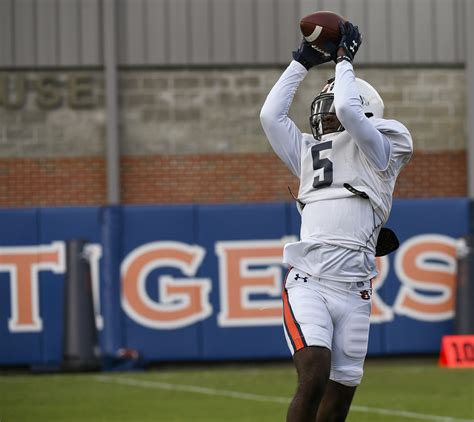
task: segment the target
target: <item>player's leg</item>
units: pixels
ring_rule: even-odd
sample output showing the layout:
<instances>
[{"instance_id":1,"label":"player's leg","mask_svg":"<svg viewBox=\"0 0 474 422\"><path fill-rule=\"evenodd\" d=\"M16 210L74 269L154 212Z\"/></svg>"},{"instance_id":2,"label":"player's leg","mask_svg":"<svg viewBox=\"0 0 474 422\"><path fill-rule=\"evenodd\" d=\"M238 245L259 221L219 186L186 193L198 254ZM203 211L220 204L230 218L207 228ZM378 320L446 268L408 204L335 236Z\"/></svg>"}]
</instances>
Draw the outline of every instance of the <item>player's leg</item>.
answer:
<instances>
[{"instance_id":1,"label":"player's leg","mask_svg":"<svg viewBox=\"0 0 474 422\"><path fill-rule=\"evenodd\" d=\"M335 321L332 348L332 357L330 379L318 411L316 422L344 422L347 416L357 387L360 383L363 375L363 365L367 351L371 308L369 290L371 285L367 282L357 286L357 283L346 284L347 288L347 298L341 309L340 315Z\"/></svg>"},{"instance_id":2,"label":"player's leg","mask_svg":"<svg viewBox=\"0 0 474 422\"><path fill-rule=\"evenodd\" d=\"M295 422L314 421L329 378L331 357L328 349L324 347L314 346L310 346L299 350L293 356L298 378L297 390L290 404L287 415L287 422Z\"/></svg>"},{"instance_id":3,"label":"player's leg","mask_svg":"<svg viewBox=\"0 0 474 422\"><path fill-rule=\"evenodd\" d=\"M293 355L298 377L297 390L288 410L287 422L310 421L315 421L318 406L323 396L325 388L329 378L331 357L330 347L332 340L332 321L327 308L325 296L321 293L319 283L307 274L296 269L292 269L288 274L283 292L284 330L288 345Z\"/></svg>"},{"instance_id":4,"label":"player's leg","mask_svg":"<svg viewBox=\"0 0 474 422\"><path fill-rule=\"evenodd\" d=\"M345 421L347 416L357 387L346 386L335 381L329 380L325 392L324 396L319 406L316 421L319 422L341 422Z\"/></svg>"}]
</instances>

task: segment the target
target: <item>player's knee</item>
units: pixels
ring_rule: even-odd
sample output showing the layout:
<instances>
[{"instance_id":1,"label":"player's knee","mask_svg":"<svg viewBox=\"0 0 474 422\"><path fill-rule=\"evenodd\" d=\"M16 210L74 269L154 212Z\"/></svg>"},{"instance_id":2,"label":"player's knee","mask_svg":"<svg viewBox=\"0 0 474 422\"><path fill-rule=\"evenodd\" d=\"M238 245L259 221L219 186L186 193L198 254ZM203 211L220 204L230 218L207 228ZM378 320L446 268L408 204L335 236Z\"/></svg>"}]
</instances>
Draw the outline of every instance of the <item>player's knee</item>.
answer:
<instances>
[{"instance_id":1,"label":"player's knee","mask_svg":"<svg viewBox=\"0 0 474 422\"><path fill-rule=\"evenodd\" d=\"M363 375L363 369L359 368L351 367L339 367L337 368L333 368L330 375L330 379L341 384L349 387L353 387L358 386L361 382Z\"/></svg>"},{"instance_id":2,"label":"player's knee","mask_svg":"<svg viewBox=\"0 0 474 422\"><path fill-rule=\"evenodd\" d=\"M323 371L314 371L314 370L307 373L300 375L299 380L299 384L312 390L316 390L324 388L329 379L329 372Z\"/></svg>"}]
</instances>

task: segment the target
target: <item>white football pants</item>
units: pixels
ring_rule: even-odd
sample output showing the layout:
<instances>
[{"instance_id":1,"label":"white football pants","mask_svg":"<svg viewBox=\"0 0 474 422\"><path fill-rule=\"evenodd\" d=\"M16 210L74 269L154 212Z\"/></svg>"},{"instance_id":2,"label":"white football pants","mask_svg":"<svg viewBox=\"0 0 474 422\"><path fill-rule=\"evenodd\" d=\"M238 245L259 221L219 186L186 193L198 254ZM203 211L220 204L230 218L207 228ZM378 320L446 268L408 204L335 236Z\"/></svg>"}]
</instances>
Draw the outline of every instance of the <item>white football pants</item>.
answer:
<instances>
[{"instance_id":1,"label":"white football pants","mask_svg":"<svg viewBox=\"0 0 474 422\"><path fill-rule=\"evenodd\" d=\"M364 360L367 352L369 331L369 322L371 307L371 282L343 282L331 281L313 277L302 271L292 267L287 275L283 292L284 329L287 342L292 354L301 349L308 346L322 346L331 350L331 368L330 379L347 386L355 386L361 383Z\"/></svg>"}]
</instances>

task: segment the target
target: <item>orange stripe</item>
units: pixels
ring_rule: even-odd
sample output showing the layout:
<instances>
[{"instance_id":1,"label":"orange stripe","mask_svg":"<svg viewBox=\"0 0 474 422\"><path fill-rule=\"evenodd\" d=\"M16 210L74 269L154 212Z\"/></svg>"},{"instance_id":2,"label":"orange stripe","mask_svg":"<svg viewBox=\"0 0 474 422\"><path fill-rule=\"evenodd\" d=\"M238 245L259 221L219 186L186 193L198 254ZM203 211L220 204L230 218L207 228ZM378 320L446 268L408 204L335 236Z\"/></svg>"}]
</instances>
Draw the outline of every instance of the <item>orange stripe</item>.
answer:
<instances>
[{"instance_id":1,"label":"orange stripe","mask_svg":"<svg viewBox=\"0 0 474 422\"><path fill-rule=\"evenodd\" d=\"M305 342L303 338L295 320L289 304L286 288L284 288L282 294L283 301L284 321L289 335L294 345L295 351L302 349L306 346Z\"/></svg>"}]
</instances>

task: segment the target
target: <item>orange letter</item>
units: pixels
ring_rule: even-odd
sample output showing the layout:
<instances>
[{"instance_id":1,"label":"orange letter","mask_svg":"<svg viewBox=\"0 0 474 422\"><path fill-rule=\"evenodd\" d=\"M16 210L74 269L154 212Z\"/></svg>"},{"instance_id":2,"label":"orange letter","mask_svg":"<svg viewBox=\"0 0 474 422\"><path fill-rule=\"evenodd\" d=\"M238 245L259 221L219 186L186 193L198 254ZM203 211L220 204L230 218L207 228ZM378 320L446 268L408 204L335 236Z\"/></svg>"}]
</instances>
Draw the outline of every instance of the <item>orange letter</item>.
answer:
<instances>
[{"instance_id":1,"label":"orange letter","mask_svg":"<svg viewBox=\"0 0 474 422\"><path fill-rule=\"evenodd\" d=\"M386 305L376 292L382 287L384 283L389 270L389 260L387 256L381 257L376 257L376 264L379 274L372 281L372 287L373 291L372 298L372 303L371 316L370 318L372 323L380 323L393 320L393 312L390 306Z\"/></svg>"},{"instance_id":2,"label":"orange letter","mask_svg":"<svg viewBox=\"0 0 474 422\"><path fill-rule=\"evenodd\" d=\"M403 243L397 255L395 263L397 274L402 284L393 308L396 313L417 319L429 321L439 321L452 318L454 314L454 292L456 268L456 255L455 240L451 237L440 235L419 235ZM423 295L422 291L431 293Z\"/></svg>"},{"instance_id":3,"label":"orange letter","mask_svg":"<svg viewBox=\"0 0 474 422\"><path fill-rule=\"evenodd\" d=\"M38 275L40 271L48 270L57 273L64 273L65 269L64 246L62 242L54 242L49 245L14 247L6 247L0 248L0 271L4 271L10 274L11 305L12 315L9 321L9 331L14 332L34 332L42 330L42 321L40 317L39 308Z\"/></svg>"},{"instance_id":4,"label":"orange letter","mask_svg":"<svg viewBox=\"0 0 474 422\"><path fill-rule=\"evenodd\" d=\"M143 245L132 251L122 263L122 304L127 314L138 323L151 328L162 329L172 329L187 326L206 318L212 313L212 307L208 298L212 286L210 280L193 278L205 254L205 250L199 246L191 246L183 243L171 242L154 242ZM147 277L151 271L161 267L174 267L180 269L188 278L175 278L171 276L162 276L158 278L159 288L159 302L152 300L146 292L146 285Z\"/></svg>"},{"instance_id":5,"label":"orange letter","mask_svg":"<svg viewBox=\"0 0 474 422\"><path fill-rule=\"evenodd\" d=\"M288 239L275 241L233 241L216 243L216 253L219 258L219 271L221 311L218 317L219 326L272 325L280 324L282 320L282 312L281 293L282 285L281 264L283 247ZM262 294L275 297L275 299L252 299L251 295L262 295ZM265 266L267 268L253 268Z\"/></svg>"}]
</instances>

